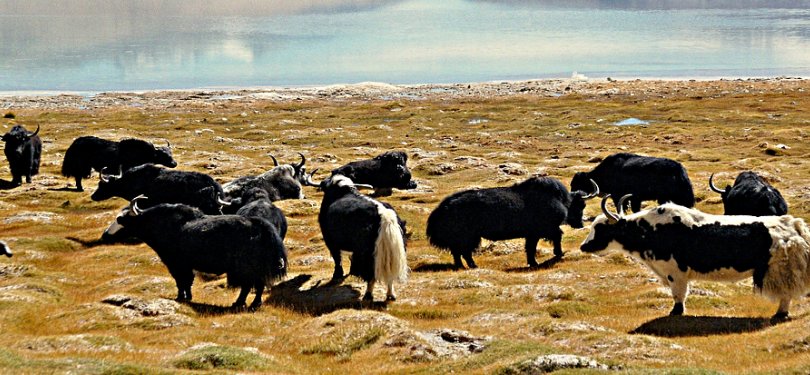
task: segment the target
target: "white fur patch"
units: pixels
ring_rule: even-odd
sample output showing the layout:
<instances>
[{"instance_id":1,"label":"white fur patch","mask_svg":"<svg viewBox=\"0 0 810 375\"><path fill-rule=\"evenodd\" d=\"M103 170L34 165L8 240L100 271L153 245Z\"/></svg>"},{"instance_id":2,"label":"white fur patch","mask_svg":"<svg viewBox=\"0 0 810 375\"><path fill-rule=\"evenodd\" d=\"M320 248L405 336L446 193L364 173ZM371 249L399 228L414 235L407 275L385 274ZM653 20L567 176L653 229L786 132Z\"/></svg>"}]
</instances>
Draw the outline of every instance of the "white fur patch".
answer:
<instances>
[{"instance_id":1,"label":"white fur patch","mask_svg":"<svg viewBox=\"0 0 810 375\"><path fill-rule=\"evenodd\" d=\"M380 282L383 282L390 287L394 281L402 282L406 282L409 269L407 263L404 240L397 216L394 210L387 208L380 203L370 198L365 197L376 204L381 219L379 233L375 245L374 253L375 273L375 279Z\"/></svg>"}]
</instances>

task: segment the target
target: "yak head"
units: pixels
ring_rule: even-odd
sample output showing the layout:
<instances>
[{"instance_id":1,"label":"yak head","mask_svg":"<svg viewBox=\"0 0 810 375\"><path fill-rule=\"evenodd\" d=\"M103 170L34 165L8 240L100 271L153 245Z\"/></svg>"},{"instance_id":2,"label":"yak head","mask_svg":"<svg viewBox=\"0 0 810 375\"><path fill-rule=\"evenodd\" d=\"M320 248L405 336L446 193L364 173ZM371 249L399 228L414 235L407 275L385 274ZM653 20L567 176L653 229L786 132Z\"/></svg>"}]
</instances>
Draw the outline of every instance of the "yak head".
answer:
<instances>
[{"instance_id":1,"label":"yak head","mask_svg":"<svg viewBox=\"0 0 810 375\"><path fill-rule=\"evenodd\" d=\"M177 166L177 162L173 159L172 148L170 142L166 139L166 146L156 147L154 152L153 163L163 165L168 167L173 168Z\"/></svg>"},{"instance_id":2,"label":"yak head","mask_svg":"<svg viewBox=\"0 0 810 375\"><path fill-rule=\"evenodd\" d=\"M709 186L711 190L715 192L720 194L723 201L725 203L732 188L732 186L726 185L725 189L722 190L715 186L713 182L713 178L714 174L711 174L710 177L709 182ZM740 174L741 177L743 175L741 174ZM738 177L739 180L739 175Z\"/></svg>"},{"instance_id":3,"label":"yak head","mask_svg":"<svg viewBox=\"0 0 810 375\"><path fill-rule=\"evenodd\" d=\"M117 174L111 174L106 167L100 173L100 180L96 191L91 195L91 199L95 201L100 201L115 197L121 197L128 200L132 199L139 194L138 192L142 190L156 179L162 168L151 164L143 164L122 172L120 165Z\"/></svg>"},{"instance_id":4,"label":"yak head","mask_svg":"<svg viewBox=\"0 0 810 375\"><path fill-rule=\"evenodd\" d=\"M161 204L145 209L138 208L138 202L147 200L149 198L143 195L139 195L131 200L129 206L122 210L121 214L116 218L116 222L121 228L130 230L133 235L143 234L149 232L150 228L155 228L161 231L175 231L188 222L206 216L199 209L182 204Z\"/></svg>"},{"instance_id":5,"label":"yak head","mask_svg":"<svg viewBox=\"0 0 810 375\"><path fill-rule=\"evenodd\" d=\"M4 241L0 241L0 255L4 255L8 257L12 257L14 255L13 254L8 246Z\"/></svg>"},{"instance_id":6,"label":"yak head","mask_svg":"<svg viewBox=\"0 0 810 375\"><path fill-rule=\"evenodd\" d=\"M16 125L7 133L2 136L2 141L5 142L5 152L7 156L14 155L20 157L23 155L26 146L32 138L36 137L40 129L39 124L33 133L27 131L22 125Z\"/></svg>"},{"instance_id":7,"label":"yak head","mask_svg":"<svg viewBox=\"0 0 810 375\"><path fill-rule=\"evenodd\" d=\"M380 173L391 178L392 186L399 189L412 189L416 188L416 182L412 180L412 176L410 171L407 166L407 153L400 151L390 151L379 155L374 158L375 160L379 160L381 167Z\"/></svg>"},{"instance_id":8,"label":"yak head","mask_svg":"<svg viewBox=\"0 0 810 375\"><path fill-rule=\"evenodd\" d=\"M569 195L571 201L569 205L566 219L566 223L573 228L583 228L584 226L582 219L586 205L585 201L594 198L600 194L599 187L594 180L590 180L592 190L591 194L581 190L572 191Z\"/></svg>"},{"instance_id":9,"label":"yak head","mask_svg":"<svg viewBox=\"0 0 810 375\"><path fill-rule=\"evenodd\" d=\"M573 177L570 186L570 191L579 191L589 193L589 194L595 192L599 194L598 190L594 190L594 185L593 181L590 177L588 173L584 172L576 172Z\"/></svg>"}]
</instances>

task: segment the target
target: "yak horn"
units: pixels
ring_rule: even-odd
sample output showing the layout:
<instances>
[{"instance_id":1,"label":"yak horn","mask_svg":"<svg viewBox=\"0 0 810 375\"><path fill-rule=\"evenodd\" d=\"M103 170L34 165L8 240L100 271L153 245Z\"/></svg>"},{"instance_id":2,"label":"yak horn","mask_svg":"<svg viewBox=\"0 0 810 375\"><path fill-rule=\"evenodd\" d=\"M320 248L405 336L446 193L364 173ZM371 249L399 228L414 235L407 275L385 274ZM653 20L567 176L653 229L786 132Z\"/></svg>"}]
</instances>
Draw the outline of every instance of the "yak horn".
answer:
<instances>
[{"instance_id":1,"label":"yak horn","mask_svg":"<svg viewBox=\"0 0 810 375\"><path fill-rule=\"evenodd\" d=\"M119 174L117 175L110 175L105 173L105 170L109 167L104 167L100 172L100 177L101 181L107 183L108 181L109 183L111 178L117 179L122 177L122 168L119 164Z\"/></svg>"},{"instance_id":2,"label":"yak horn","mask_svg":"<svg viewBox=\"0 0 810 375\"><path fill-rule=\"evenodd\" d=\"M275 167L279 166L279 164L276 158L271 154L269 154L270 157L273 161Z\"/></svg>"},{"instance_id":3,"label":"yak horn","mask_svg":"<svg viewBox=\"0 0 810 375\"><path fill-rule=\"evenodd\" d=\"M28 136L30 138L35 136L39 133L40 129L40 125L38 123L36 131L34 132Z\"/></svg>"},{"instance_id":4,"label":"yak horn","mask_svg":"<svg viewBox=\"0 0 810 375\"><path fill-rule=\"evenodd\" d=\"M610 198L610 194L608 194L602 199L601 204L601 208L603 212L607 217L611 223L617 222L621 219L618 215L614 214L608 210L606 205L607 203L608 198Z\"/></svg>"},{"instance_id":5,"label":"yak horn","mask_svg":"<svg viewBox=\"0 0 810 375\"><path fill-rule=\"evenodd\" d=\"M624 204L626 200L630 198L633 194L627 194L623 196L619 200L618 204L617 211L620 217L624 217L625 215L624 208L625 204Z\"/></svg>"},{"instance_id":6,"label":"yak horn","mask_svg":"<svg viewBox=\"0 0 810 375\"><path fill-rule=\"evenodd\" d=\"M306 186L320 187L320 184L318 184L312 181L312 176L318 171L318 167L310 173L305 175L305 177L304 182Z\"/></svg>"},{"instance_id":7,"label":"yak horn","mask_svg":"<svg viewBox=\"0 0 810 375\"><path fill-rule=\"evenodd\" d=\"M170 149L172 148L170 141L167 139L163 139L165 140L167 145L166 147Z\"/></svg>"},{"instance_id":8,"label":"yak horn","mask_svg":"<svg viewBox=\"0 0 810 375\"><path fill-rule=\"evenodd\" d=\"M600 190L599 187L596 182L592 179L590 179L590 181L594 188L594 192L590 194L583 195L582 198L584 200L592 199L600 194Z\"/></svg>"},{"instance_id":9,"label":"yak horn","mask_svg":"<svg viewBox=\"0 0 810 375\"><path fill-rule=\"evenodd\" d=\"M726 194L727 192L727 190L722 190L716 187L713 182L713 175L715 174L711 174L710 177L709 182L709 186L711 190L717 193L722 194Z\"/></svg>"},{"instance_id":10,"label":"yak horn","mask_svg":"<svg viewBox=\"0 0 810 375\"><path fill-rule=\"evenodd\" d=\"M223 198L219 196L216 199L218 204L222 206L226 206L226 207L231 205L232 203L232 202L221 199Z\"/></svg>"},{"instance_id":11,"label":"yak horn","mask_svg":"<svg viewBox=\"0 0 810 375\"><path fill-rule=\"evenodd\" d=\"M367 184L353 184L354 187L359 189L362 188L369 189L373 189L375 188L371 185Z\"/></svg>"},{"instance_id":12,"label":"yak horn","mask_svg":"<svg viewBox=\"0 0 810 375\"><path fill-rule=\"evenodd\" d=\"M144 200L149 199L144 195L142 194L138 196L132 199L133 200L129 203L135 216L138 216L142 214L142 210L137 206L137 201L140 200Z\"/></svg>"},{"instance_id":13,"label":"yak horn","mask_svg":"<svg viewBox=\"0 0 810 375\"><path fill-rule=\"evenodd\" d=\"M301 160L300 164L296 165L294 165L295 169L297 170L304 166L306 161L306 159L304 155L300 152L297 153L301 156Z\"/></svg>"}]
</instances>

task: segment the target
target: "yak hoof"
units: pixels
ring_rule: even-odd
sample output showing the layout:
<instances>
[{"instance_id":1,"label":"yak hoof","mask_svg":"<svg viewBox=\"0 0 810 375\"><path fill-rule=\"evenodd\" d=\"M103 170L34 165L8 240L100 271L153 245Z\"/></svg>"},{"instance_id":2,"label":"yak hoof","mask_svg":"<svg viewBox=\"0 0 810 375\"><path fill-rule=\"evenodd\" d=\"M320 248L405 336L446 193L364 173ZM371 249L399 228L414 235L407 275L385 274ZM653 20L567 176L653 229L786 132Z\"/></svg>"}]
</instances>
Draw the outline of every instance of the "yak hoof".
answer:
<instances>
[{"instance_id":1,"label":"yak hoof","mask_svg":"<svg viewBox=\"0 0 810 375\"><path fill-rule=\"evenodd\" d=\"M676 303L671 311L669 315L672 316L680 316L684 314L684 308L683 303Z\"/></svg>"},{"instance_id":2,"label":"yak hoof","mask_svg":"<svg viewBox=\"0 0 810 375\"><path fill-rule=\"evenodd\" d=\"M386 296L386 301L396 301L396 296L394 295L390 295Z\"/></svg>"},{"instance_id":3,"label":"yak hoof","mask_svg":"<svg viewBox=\"0 0 810 375\"><path fill-rule=\"evenodd\" d=\"M784 322L790 320L789 313L787 312L777 312L776 314L772 316L771 321L774 322Z\"/></svg>"},{"instance_id":4,"label":"yak hoof","mask_svg":"<svg viewBox=\"0 0 810 375\"><path fill-rule=\"evenodd\" d=\"M373 297L372 293L365 293L362 300L365 301L373 301Z\"/></svg>"}]
</instances>

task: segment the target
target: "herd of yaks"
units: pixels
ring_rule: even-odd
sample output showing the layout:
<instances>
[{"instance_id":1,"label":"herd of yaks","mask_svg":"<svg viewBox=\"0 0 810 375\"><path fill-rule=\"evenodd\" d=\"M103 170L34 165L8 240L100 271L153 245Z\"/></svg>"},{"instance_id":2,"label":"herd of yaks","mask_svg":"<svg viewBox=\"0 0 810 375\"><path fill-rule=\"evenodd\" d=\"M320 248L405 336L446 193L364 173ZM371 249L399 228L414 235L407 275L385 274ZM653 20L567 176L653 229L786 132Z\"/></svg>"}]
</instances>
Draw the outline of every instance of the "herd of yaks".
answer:
<instances>
[{"instance_id":1,"label":"herd of yaks","mask_svg":"<svg viewBox=\"0 0 810 375\"><path fill-rule=\"evenodd\" d=\"M426 233L431 245L451 251L456 269L477 267L472 256L483 237L491 241L524 238L528 266L536 268L536 245L541 238L552 242L555 259L563 257L561 224L581 229L586 200L602 195L602 214L595 219L580 249L587 253L619 248L640 259L671 289L674 305L670 315L684 314L689 279L735 281L752 277L756 291L779 302L775 319L787 319L791 300L805 295L810 289L810 232L804 220L787 215L788 206L780 192L754 172L740 172L733 185L720 190L710 177L708 186L722 197L726 215L710 215L692 208L696 200L685 167L670 159L619 153L608 156L589 172L576 173L568 190L558 179L534 176L513 186L459 191L445 198L428 216ZM288 264L283 240L288 229L284 215L272 202L277 200L303 198L303 186L315 186L324 192L318 219L324 242L334 261L333 281L340 282L344 276L340 251L352 252L350 273L368 282L364 300L372 300L375 282L387 285L386 301L396 300L393 283L407 279L408 267L405 252L405 225L392 206L371 197L392 194L392 189L416 189L407 165L407 154L391 150L371 159L352 162L332 171L329 177L316 184L312 179L317 170L307 174L303 153L300 162L281 165L272 157L275 167L260 175L241 177L222 186L207 174L176 170L170 143L161 148L143 140L127 139L116 142L89 136L76 138L65 154L61 174L75 178L77 191L83 191L81 181L96 170L101 176L92 200L120 197L130 201L102 236L103 241L116 242L134 238L152 247L178 285L178 300L190 300L194 271L227 275L228 284L242 288L234 306L244 307L251 288L256 292L250 308L259 308L265 286L286 275ZM37 130L31 133L18 124L2 137L15 186L38 172L41 144ZM642 211L642 201L654 200L660 205ZM0 251L11 257L11 250L1 241ZM607 198L612 198L617 213L607 209ZM371 196L359 193L366 188L375 190Z\"/></svg>"}]
</instances>

